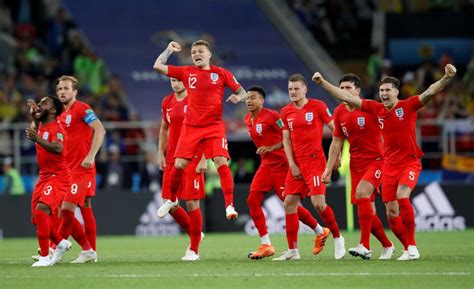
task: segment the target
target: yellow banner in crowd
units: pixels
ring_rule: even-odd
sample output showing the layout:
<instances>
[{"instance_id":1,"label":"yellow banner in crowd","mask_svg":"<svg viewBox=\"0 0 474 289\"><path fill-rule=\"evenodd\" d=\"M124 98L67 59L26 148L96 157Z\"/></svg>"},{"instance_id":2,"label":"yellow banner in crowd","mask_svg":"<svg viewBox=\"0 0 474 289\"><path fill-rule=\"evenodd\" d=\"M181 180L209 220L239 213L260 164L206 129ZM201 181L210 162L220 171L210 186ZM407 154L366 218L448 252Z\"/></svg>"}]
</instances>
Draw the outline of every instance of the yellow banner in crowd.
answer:
<instances>
[{"instance_id":1,"label":"yellow banner in crowd","mask_svg":"<svg viewBox=\"0 0 474 289\"><path fill-rule=\"evenodd\" d=\"M457 155L453 155L447 154L443 156L442 164L443 168L449 170L453 171L457 171L465 173L474 173L474 159L473 157L469 157Z\"/></svg>"}]
</instances>

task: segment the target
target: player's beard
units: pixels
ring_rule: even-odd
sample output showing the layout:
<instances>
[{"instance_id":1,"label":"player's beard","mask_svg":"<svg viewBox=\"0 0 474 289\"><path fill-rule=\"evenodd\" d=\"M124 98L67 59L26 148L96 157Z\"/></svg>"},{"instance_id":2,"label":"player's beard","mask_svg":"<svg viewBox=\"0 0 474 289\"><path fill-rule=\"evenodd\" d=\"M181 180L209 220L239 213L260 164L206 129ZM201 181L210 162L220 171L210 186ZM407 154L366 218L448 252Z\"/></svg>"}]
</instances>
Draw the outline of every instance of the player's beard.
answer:
<instances>
[{"instance_id":1,"label":"player's beard","mask_svg":"<svg viewBox=\"0 0 474 289\"><path fill-rule=\"evenodd\" d=\"M37 119L41 122L43 122L47 120L49 116L50 113L49 110L43 110L41 113L40 117Z\"/></svg>"}]
</instances>

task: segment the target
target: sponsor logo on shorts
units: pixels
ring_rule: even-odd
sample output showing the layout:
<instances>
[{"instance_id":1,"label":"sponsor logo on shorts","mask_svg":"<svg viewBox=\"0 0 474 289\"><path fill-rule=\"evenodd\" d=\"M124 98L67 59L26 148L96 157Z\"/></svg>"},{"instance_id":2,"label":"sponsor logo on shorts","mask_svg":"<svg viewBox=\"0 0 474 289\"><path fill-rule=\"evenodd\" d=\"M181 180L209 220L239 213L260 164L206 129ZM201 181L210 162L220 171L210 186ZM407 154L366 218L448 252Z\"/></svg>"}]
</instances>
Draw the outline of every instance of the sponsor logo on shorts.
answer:
<instances>
[{"instance_id":1,"label":"sponsor logo on shorts","mask_svg":"<svg viewBox=\"0 0 474 289\"><path fill-rule=\"evenodd\" d=\"M466 230L465 219L463 216L456 216L456 213L450 202L442 188L437 181L426 186L424 192L414 197L412 201L416 214L415 221L417 230L424 231L441 231L462 230Z\"/></svg>"}]
</instances>

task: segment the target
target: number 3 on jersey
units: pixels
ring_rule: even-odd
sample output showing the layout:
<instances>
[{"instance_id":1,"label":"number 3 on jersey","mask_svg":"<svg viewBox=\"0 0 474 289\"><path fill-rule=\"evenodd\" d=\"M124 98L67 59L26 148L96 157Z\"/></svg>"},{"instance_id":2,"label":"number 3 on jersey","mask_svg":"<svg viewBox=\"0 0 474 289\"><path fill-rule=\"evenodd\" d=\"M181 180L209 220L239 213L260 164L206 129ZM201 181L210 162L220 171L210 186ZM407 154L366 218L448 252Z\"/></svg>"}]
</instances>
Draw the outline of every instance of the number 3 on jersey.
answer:
<instances>
[{"instance_id":1,"label":"number 3 on jersey","mask_svg":"<svg viewBox=\"0 0 474 289\"><path fill-rule=\"evenodd\" d=\"M195 89L196 87L197 78L195 77L190 77L189 76L188 81L189 88Z\"/></svg>"}]
</instances>

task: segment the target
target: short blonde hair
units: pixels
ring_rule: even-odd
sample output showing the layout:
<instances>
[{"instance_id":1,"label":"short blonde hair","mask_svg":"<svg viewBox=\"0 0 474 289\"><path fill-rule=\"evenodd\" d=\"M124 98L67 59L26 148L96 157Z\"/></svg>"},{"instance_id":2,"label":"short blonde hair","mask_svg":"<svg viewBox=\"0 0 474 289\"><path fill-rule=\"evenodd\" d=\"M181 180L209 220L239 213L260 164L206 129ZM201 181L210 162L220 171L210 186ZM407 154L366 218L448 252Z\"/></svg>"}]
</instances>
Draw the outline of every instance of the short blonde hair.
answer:
<instances>
[{"instance_id":1,"label":"short blonde hair","mask_svg":"<svg viewBox=\"0 0 474 289\"><path fill-rule=\"evenodd\" d=\"M209 42L201 39L202 40L198 40L192 43L191 48L195 46L201 46L199 45L206 46L210 52L210 50L211 50Z\"/></svg>"},{"instance_id":2,"label":"short blonde hair","mask_svg":"<svg viewBox=\"0 0 474 289\"><path fill-rule=\"evenodd\" d=\"M56 81L56 86L58 85L60 81L71 81L74 91L78 89L78 80L73 76L65 75L61 75Z\"/></svg>"}]
</instances>

